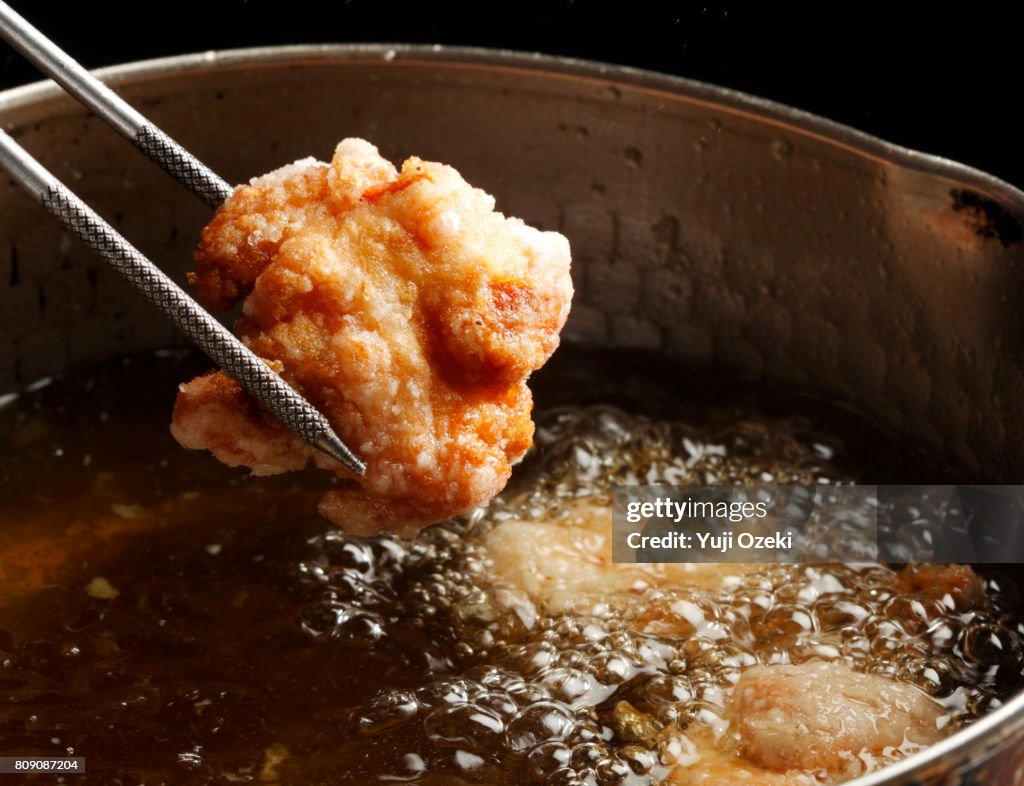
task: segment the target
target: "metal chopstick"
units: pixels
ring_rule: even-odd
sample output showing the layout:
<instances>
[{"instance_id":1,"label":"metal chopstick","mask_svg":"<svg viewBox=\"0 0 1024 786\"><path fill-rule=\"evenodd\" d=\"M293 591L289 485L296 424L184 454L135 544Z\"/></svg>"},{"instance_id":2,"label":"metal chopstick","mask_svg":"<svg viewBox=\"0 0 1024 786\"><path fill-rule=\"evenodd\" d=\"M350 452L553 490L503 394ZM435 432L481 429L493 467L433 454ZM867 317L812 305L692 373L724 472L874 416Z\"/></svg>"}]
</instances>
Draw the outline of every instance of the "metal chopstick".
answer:
<instances>
[{"instance_id":1,"label":"metal chopstick","mask_svg":"<svg viewBox=\"0 0 1024 786\"><path fill-rule=\"evenodd\" d=\"M288 385L208 313L5 134L1 133L2 163L12 177L37 198L61 223L107 260L226 371L298 435L361 476L366 467L335 434L325 417ZM0 0L0 34L6 41L208 205L216 209L232 192L231 186L74 60L8 5Z\"/></svg>"},{"instance_id":2,"label":"metal chopstick","mask_svg":"<svg viewBox=\"0 0 1024 786\"><path fill-rule=\"evenodd\" d=\"M0 128L0 165L14 181L31 194L67 229L84 242L133 284L181 330L221 367L288 427L307 442L340 462L351 471L360 475L365 472L365 464L352 453L334 432L327 419L229 331L19 145L10 135Z\"/></svg>"},{"instance_id":3,"label":"metal chopstick","mask_svg":"<svg viewBox=\"0 0 1024 786\"><path fill-rule=\"evenodd\" d=\"M151 122L40 32L5 2L0 1L0 34L9 44L127 139L153 161L212 208L218 207L233 191L231 186Z\"/></svg>"}]
</instances>

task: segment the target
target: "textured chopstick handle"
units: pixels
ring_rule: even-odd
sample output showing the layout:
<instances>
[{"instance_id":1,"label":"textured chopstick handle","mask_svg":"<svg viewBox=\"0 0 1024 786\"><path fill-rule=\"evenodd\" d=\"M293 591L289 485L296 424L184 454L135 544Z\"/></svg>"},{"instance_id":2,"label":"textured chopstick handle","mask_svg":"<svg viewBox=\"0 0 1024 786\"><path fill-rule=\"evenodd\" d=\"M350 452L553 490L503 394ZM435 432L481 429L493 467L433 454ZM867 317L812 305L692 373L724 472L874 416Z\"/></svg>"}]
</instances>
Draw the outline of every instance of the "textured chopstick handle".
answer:
<instances>
[{"instance_id":1,"label":"textured chopstick handle","mask_svg":"<svg viewBox=\"0 0 1024 786\"><path fill-rule=\"evenodd\" d=\"M188 188L208 205L216 209L232 192L230 185L152 123L33 26L6 3L0 0L0 35L37 67L127 139L180 183Z\"/></svg>"},{"instance_id":2,"label":"textured chopstick handle","mask_svg":"<svg viewBox=\"0 0 1024 786\"><path fill-rule=\"evenodd\" d=\"M0 161L17 182L36 197L50 213L127 278L179 328L233 378L300 437L361 476L366 467L338 438L326 418L206 311L18 145L11 137L0 129ZM157 164L211 207L218 207L232 192L231 186L153 124L24 19L6 3L0 0L0 34L17 50L130 141Z\"/></svg>"},{"instance_id":3,"label":"textured chopstick handle","mask_svg":"<svg viewBox=\"0 0 1024 786\"><path fill-rule=\"evenodd\" d=\"M50 186L41 201L42 205L68 229L108 262L224 370L293 431L310 444L322 450L325 439L330 440L333 431L327 419L227 329L63 185L58 183ZM354 472L361 472L361 464L346 448L339 458Z\"/></svg>"},{"instance_id":4,"label":"textured chopstick handle","mask_svg":"<svg viewBox=\"0 0 1024 786\"><path fill-rule=\"evenodd\" d=\"M220 366L289 428L310 444L330 455L356 474L362 474L366 467L337 437L326 418L228 330L88 206L25 151L5 132L0 129L0 162L16 182L36 197L49 213L111 265Z\"/></svg>"},{"instance_id":5,"label":"textured chopstick handle","mask_svg":"<svg viewBox=\"0 0 1024 786\"><path fill-rule=\"evenodd\" d=\"M187 187L210 207L215 209L225 201L232 192L231 186L160 129L150 123L146 122L131 139L135 146L176 180Z\"/></svg>"}]
</instances>

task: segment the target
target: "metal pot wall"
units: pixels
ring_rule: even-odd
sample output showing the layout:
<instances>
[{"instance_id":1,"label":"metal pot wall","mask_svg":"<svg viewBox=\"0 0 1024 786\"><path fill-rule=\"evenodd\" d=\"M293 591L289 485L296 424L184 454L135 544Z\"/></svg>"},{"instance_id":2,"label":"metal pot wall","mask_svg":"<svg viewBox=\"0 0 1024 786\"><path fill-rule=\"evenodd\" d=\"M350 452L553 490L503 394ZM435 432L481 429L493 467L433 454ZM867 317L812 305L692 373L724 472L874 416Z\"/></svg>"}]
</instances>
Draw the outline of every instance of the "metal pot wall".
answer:
<instances>
[{"instance_id":1,"label":"metal pot wall","mask_svg":"<svg viewBox=\"0 0 1024 786\"><path fill-rule=\"evenodd\" d=\"M871 415L882 425L940 454L979 482L1020 482L1024 475L1024 241L1024 194L997 179L960 165L896 147L798 111L714 87L622 68L505 53L420 47L334 46L264 49L188 56L107 69L105 75L134 104L226 178L236 182L309 154L325 159L343 136L369 137L391 159L413 154L450 163L498 198L498 207L540 226L564 231L573 245L577 297L566 333L569 340L659 349L702 364L745 372L832 397ZM65 367L180 341L158 314L16 188L0 183L0 394ZM179 282L209 211L51 84L39 84L0 93L0 123ZM1024 695L969 728L857 784L1024 784Z\"/></svg>"}]
</instances>

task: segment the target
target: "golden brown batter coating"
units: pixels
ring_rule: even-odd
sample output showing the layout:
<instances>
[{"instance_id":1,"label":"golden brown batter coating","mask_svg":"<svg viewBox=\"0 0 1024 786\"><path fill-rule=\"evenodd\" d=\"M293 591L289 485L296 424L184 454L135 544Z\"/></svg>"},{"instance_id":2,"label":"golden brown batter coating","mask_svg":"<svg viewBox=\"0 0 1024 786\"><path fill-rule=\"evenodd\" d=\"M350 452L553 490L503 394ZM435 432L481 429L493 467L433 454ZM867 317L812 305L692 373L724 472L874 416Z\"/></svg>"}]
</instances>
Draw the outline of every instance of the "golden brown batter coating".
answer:
<instances>
[{"instance_id":1,"label":"golden brown batter coating","mask_svg":"<svg viewBox=\"0 0 1024 786\"><path fill-rule=\"evenodd\" d=\"M898 573L898 586L905 592L925 595L950 604L957 609L964 610L980 605L984 602L985 594L983 581L970 565L960 564L921 564L908 565Z\"/></svg>"},{"instance_id":2,"label":"golden brown batter coating","mask_svg":"<svg viewBox=\"0 0 1024 786\"><path fill-rule=\"evenodd\" d=\"M493 198L469 186L453 168L412 158L398 172L367 142L351 138L340 143L329 166L307 158L238 188L203 232L193 281L204 304L224 309L245 298L237 333L258 355L279 365L282 375L327 416L338 433L368 464L365 477L332 490L321 501L320 512L346 529L361 534L393 529L409 536L425 525L480 505L503 488L512 467L532 442L531 396L524 380L556 349L572 296L568 242L558 233L541 232L494 211ZM223 375L216 372L181 386L171 431L185 447L210 449L224 463L249 466L256 475L300 469L309 460L350 478L340 466L302 444Z\"/></svg>"},{"instance_id":3,"label":"golden brown batter coating","mask_svg":"<svg viewBox=\"0 0 1024 786\"><path fill-rule=\"evenodd\" d=\"M740 749L748 760L770 770L826 771L844 780L873 769L872 758L881 756L885 750L904 750L908 754L941 738L943 707L914 686L878 675L856 672L841 662L811 661L794 665L755 666L744 671L731 697L730 710Z\"/></svg>"}]
</instances>

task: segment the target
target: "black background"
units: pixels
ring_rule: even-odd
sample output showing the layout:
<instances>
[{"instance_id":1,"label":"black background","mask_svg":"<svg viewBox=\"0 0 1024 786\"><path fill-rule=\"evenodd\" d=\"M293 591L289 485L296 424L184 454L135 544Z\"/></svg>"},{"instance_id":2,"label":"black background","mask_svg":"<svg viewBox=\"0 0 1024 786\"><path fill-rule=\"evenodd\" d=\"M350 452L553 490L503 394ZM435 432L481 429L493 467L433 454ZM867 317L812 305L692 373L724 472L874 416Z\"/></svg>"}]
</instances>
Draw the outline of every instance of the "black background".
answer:
<instances>
[{"instance_id":1,"label":"black background","mask_svg":"<svg viewBox=\"0 0 1024 786\"><path fill-rule=\"evenodd\" d=\"M206 49L274 44L360 41L462 44L546 52L648 68L732 87L806 109L905 145L969 163L1024 187L1024 162L1018 106L1024 93L1023 15L995 5L832 4L739 6L727 3L593 3L552 0L548 2L402 3L379 0L289 0L285 2L230 0L146 2L56 2L12 0L15 7L89 67ZM36 80L35 71L1 43L0 87Z\"/></svg>"}]
</instances>

